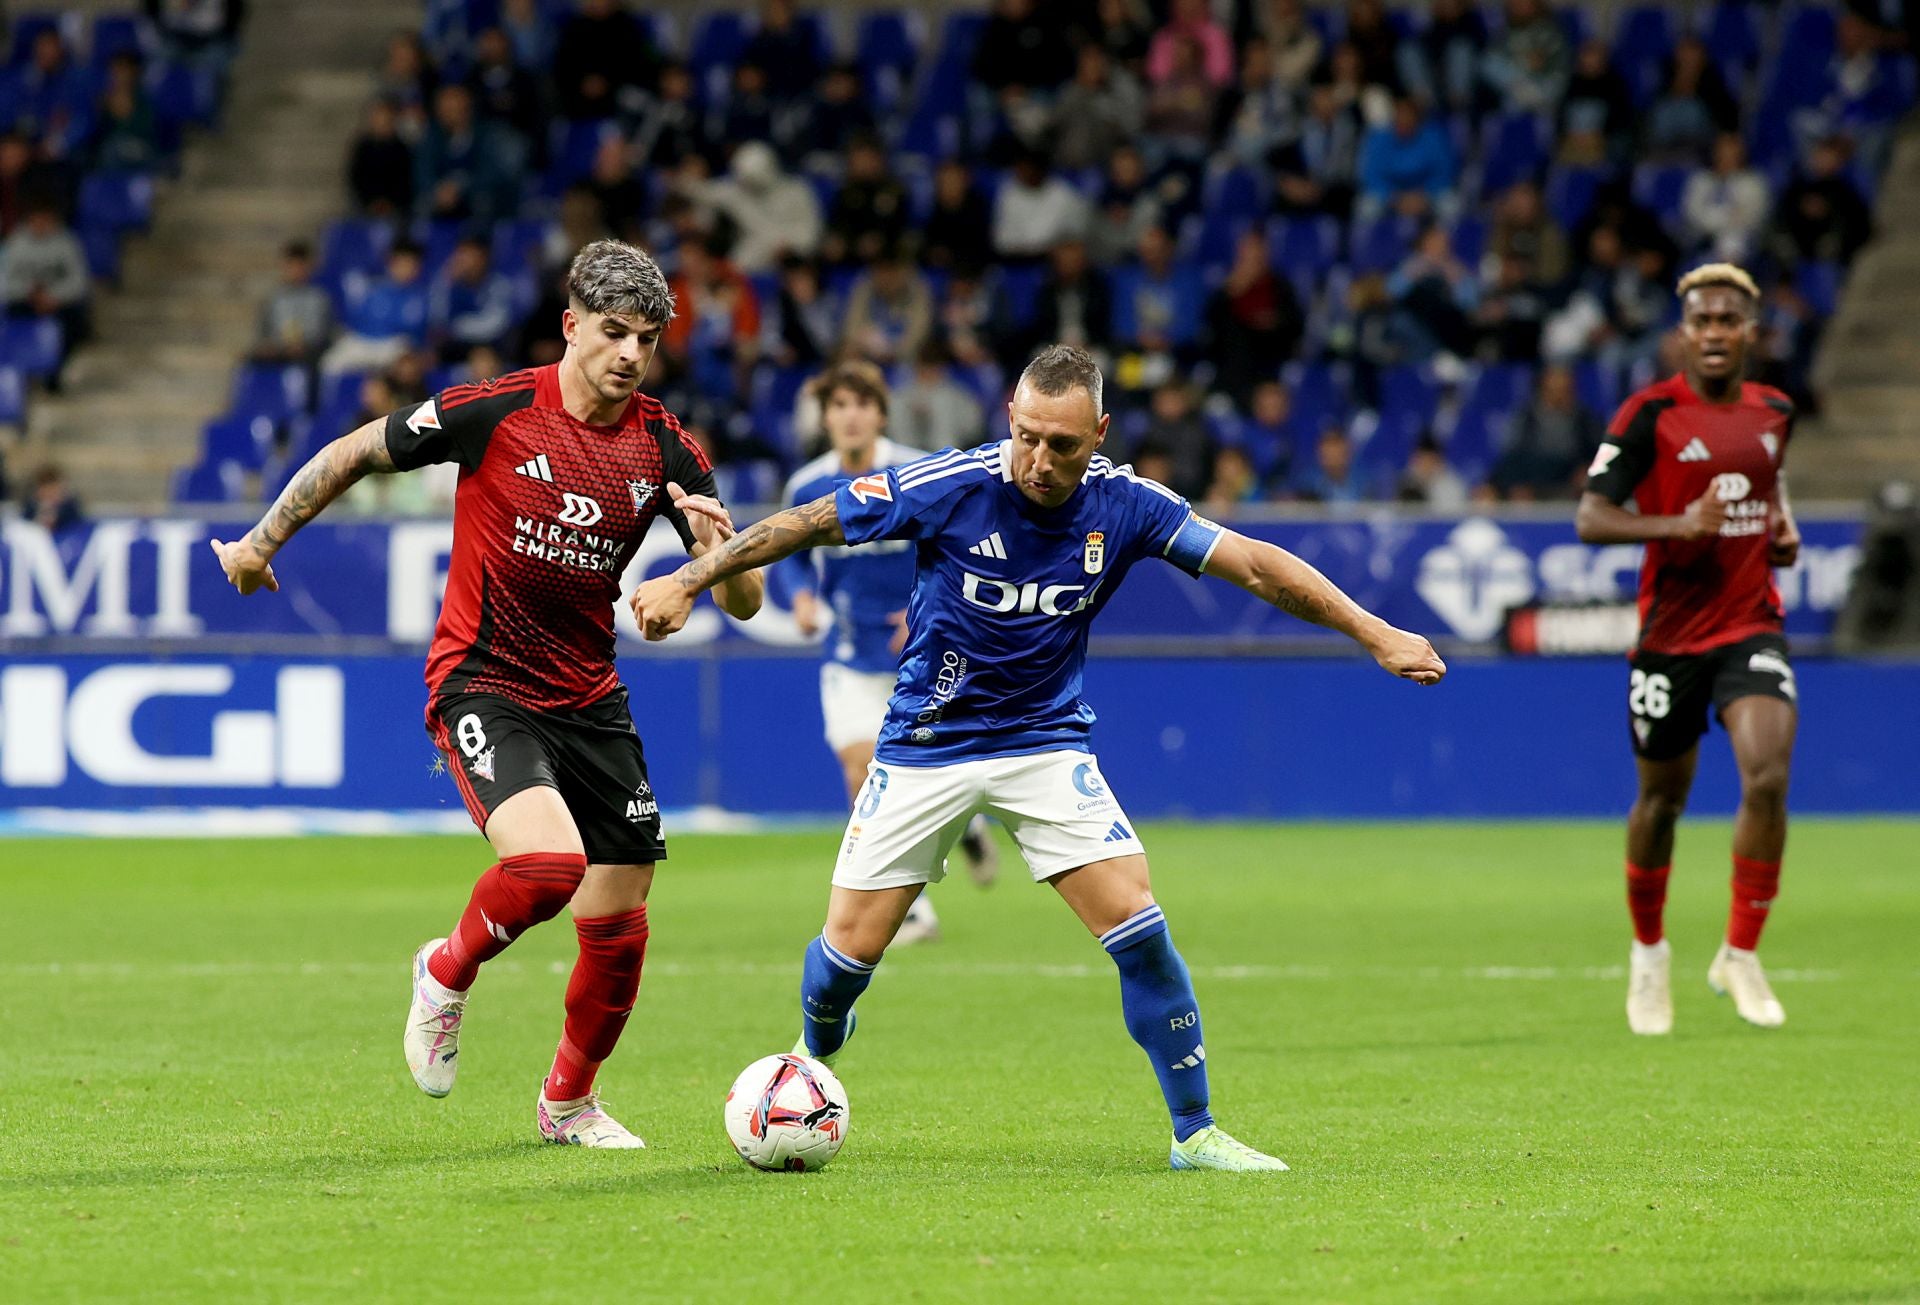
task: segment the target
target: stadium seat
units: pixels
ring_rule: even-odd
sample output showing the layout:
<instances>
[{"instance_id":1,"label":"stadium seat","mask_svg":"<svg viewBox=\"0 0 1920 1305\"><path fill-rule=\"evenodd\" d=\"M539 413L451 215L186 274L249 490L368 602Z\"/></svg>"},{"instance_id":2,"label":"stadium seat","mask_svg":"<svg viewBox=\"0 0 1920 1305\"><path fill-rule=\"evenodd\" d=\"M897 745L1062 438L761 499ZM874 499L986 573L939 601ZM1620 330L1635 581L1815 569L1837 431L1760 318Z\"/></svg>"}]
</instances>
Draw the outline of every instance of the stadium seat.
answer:
<instances>
[{"instance_id":1,"label":"stadium seat","mask_svg":"<svg viewBox=\"0 0 1920 1305\"><path fill-rule=\"evenodd\" d=\"M1540 118L1530 112L1495 115L1483 127L1481 152L1483 161L1482 194L1491 197L1519 181L1539 176L1549 157L1544 142L1545 126Z\"/></svg>"},{"instance_id":2,"label":"stadium seat","mask_svg":"<svg viewBox=\"0 0 1920 1305\"><path fill-rule=\"evenodd\" d=\"M924 19L918 14L897 10L872 10L859 19L855 44L855 60L868 76L882 69L891 70L903 79L910 76L918 62L925 35Z\"/></svg>"},{"instance_id":3,"label":"stadium seat","mask_svg":"<svg viewBox=\"0 0 1920 1305\"><path fill-rule=\"evenodd\" d=\"M104 68L116 55L129 52L145 61L154 46L143 18L133 14L100 14L94 19L89 48L90 62L95 69Z\"/></svg>"},{"instance_id":4,"label":"stadium seat","mask_svg":"<svg viewBox=\"0 0 1920 1305\"><path fill-rule=\"evenodd\" d=\"M1356 273L1389 272L1408 255L1416 231L1413 223L1401 215L1387 215L1369 221L1357 222L1349 233L1350 250L1349 258Z\"/></svg>"},{"instance_id":5,"label":"stadium seat","mask_svg":"<svg viewBox=\"0 0 1920 1305\"><path fill-rule=\"evenodd\" d=\"M23 67L29 63L33 44L44 30L53 30L61 34L70 49L78 49L83 15L54 12L23 12L13 16L10 25L12 40L6 64L9 68Z\"/></svg>"},{"instance_id":6,"label":"stadium seat","mask_svg":"<svg viewBox=\"0 0 1920 1305\"><path fill-rule=\"evenodd\" d=\"M120 272L121 244L119 233L111 228L83 226L76 232L86 254L90 274L94 279L111 284L117 284Z\"/></svg>"},{"instance_id":7,"label":"stadium seat","mask_svg":"<svg viewBox=\"0 0 1920 1305\"><path fill-rule=\"evenodd\" d=\"M1632 193L1635 200L1650 209L1665 223L1672 224L1678 217L1687 180L1692 169L1686 165L1645 164L1636 168L1632 180Z\"/></svg>"},{"instance_id":8,"label":"stadium seat","mask_svg":"<svg viewBox=\"0 0 1920 1305\"><path fill-rule=\"evenodd\" d=\"M1297 281L1304 275L1316 287L1337 252L1340 231L1336 221L1329 217L1290 216L1279 219L1270 230L1270 247L1272 260Z\"/></svg>"},{"instance_id":9,"label":"stadium seat","mask_svg":"<svg viewBox=\"0 0 1920 1305\"><path fill-rule=\"evenodd\" d=\"M1349 406L1348 387L1343 366L1321 362L1294 362L1282 368L1282 380L1288 387L1292 400L1292 411L1288 426L1294 434L1294 447L1306 449L1328 424L1344 423Z\"/></svg>"},{"instance_id":10,"label":"stadium seat","mask_svg":"<svg viewBox=\"0 0 1920 1305\"><path fill-rule=\"evenodd\" d=\"M154 189L152 178L141 174L92 173L85 177L80 186L78 209L79 224L83 227L118 231L145 230L151 223Z\"/></svg>"},{"instance_id":11,"label":"stadium seat","mask_svg":"<svg viewBox=\"0 0 1920 1305\"><path fill-rule=\"evenodd\" d=\"M999 268L997 273L998 289L1012 325L1023 329L1032 323L1037 311L1040 292L1048 274L1044 264L1008 264Z\"/></svg>"},{"instance_id":12,"label":"stadium seat","mask_svg":"<svg viewBox=\"0 0 1920 1305\"><path fill-rule=\"evenodd\" d=\"M1846 271L1839 263L1831 261L1808 261L1800 264L1796 270L1795 279L1796 288L1818 315L1829 319L1836 311Z\"/></svg>"},{"instance_id":13,"label":"stadium seat","mask_svg":"<svg viewBox=\"0 0 1920 1305\"><path fill-rule=\"evenodd\" d=\"M26 414L26 374L21 367L12 365L0 365L0 425L18 426L24 423Z\"/></svg>"},{"instance_id":14,"label":"stadium seat","mask_svg":"<svg viewBox=\"0 0 1920 1305\"><path fill-rule=\"evenodd\" d=\"M278 432L275 422L266 416L237 414L213 419L203 429L203 460L213 462L231 462L251 471L258 471L264 467L277 442Z\"/></svg>"},{"instance_id":15,"label":"stadium seat","mask_svg":"<svg viewBox=\"0 0 1920 1305\"><path fill-rule=\"evenodd\" d=\"M1639 102L1644 103L1655 93L1662 67L1674 48L1674 31L1668 10L1659 6L1643 5L1622 11L1617 24L1613 47L1615 65L1628 82Z\"/></svg>"},{"instance_id":16,"label":"stadium seat","mask_svg":"<svg viewBox=\"0 0 1920 1305\"><path fill-rule=\"evenodd\" d=\"M58 321L51 318L0 318L0 358L5 358L31 378L44 379L53 375L60 365L64 344L62 330Z\"/></svg>"},{"instance_id":17,"label":"stadium seat","mask_svg":"<svg viewBox=\"0 0 1920 1305\"><path fill-rule=\"evenodd\" d=\"M1489 233L1487 220L1477 215L1469 214L1456 219L1451 232L1451 245L1454 255L1470 268L1477 268L1485 252Z\"/></svg>"},{"instance_id":18,"label":"stadium seat","mask_svg":"<svg viewBox=\"0 0 1920 1305\"><path fill-rule=\"evenodd\" d=\"M710 11L697 21L692 31L686 61L695 78L695 85L701 88L712 101L724 101L731 82L731 70L743 52L749 36L744 18L737 11Z\"/></svg>"},{"instance_id":19,"label":"stadium seat","mask_svg":"<svg viewBox=\"0 0 1920 1305\"><path fill-rule=\"evenodd\" d=\"M553 124L549 161L545 178L549 195L557 196L573 184L588 176L591 171L595 155L607 134L618 130L617 124L611 120L563 121Z\"/></svg>"},{"instance_id":20,"label":"stadium seat","mask_svg":"<svg viewBox=\"0 0 1920 1305\"><path fill-rule=\"evenodd\" d=\"M532 268L541 256L552 224L545 219L509 219L496 224L492 232L492 257L495 268L505 275L516 276Z\"/></svg>"},{"instance_id":21,"label":"stadium seat","mask_svg":"<svg viewBox=\"0 0 1920 1305\"><path fill-rule=\"evenodd\" d=\"M1590 210L1600 188L1608 180L1609 170L1599 167L1561 167L1553 170L1548 177L1544 193L1545 204L1553 219L1564 229L1570 232L1577 228Z\"/></svg>"},{"instance_id":22,"label":"stadium seat","mask_svg":"<svg viewBox=\"0 0 1920 1305\"><path fill-rule=\"evenodd\" d=\"M1603 422L1610 420L1621 399L1620 377L1614 369L1594 358L1583 358L1572 363L1576 390L1583 405Z\"/></svg>"},{"instance_id":23,"label":"stadium seat","mask_svg":"<svg viewBox=\"0 0 1920 1305\"><path fill-rule=\"evenodd\" d=\"M1758 63L1762 49L1762 42L1753 7L1744 0L1719 0L1706 13L1698 29L1699 34L1723 69L1731 67L1749 71Z\"/></svg>"},{"instance_id":24,"label":"stadium seat","mask_svg":"<svg viewBox=\"0 0 1920 1305\"><path fill-rule=\"evenodd\" d=\"M218 83L212 71L174 62L166 66L150 89L156 115L163 121L178 124L211 125L217 112L219 97Z\"/></svg>"},{"instance_id":25,"label":"stadium seat","mask_svg":"<svg viewBox=\"0 0 1920 1305\"><path fill-rule=\"evenodd\" d=\"M189 504L230 502L242 499L245 476L244 470L234 464L203 459L192 466L176 472L171 482L169 491L171 500L176 503Z\"/></svg>"},{"instance_id":26,"label":"stadium seat","mask_svg":"<svg viewBox=\"0 0 1920 1305\"><path fill-rule=\"evenodd\" d=\"M284 423L295 414L307 411L311 405L312 395L308 370L302 366L246 364L237 369L228 415L237 418L265 417L276 424Z\"/></svg>"}]
</instances>

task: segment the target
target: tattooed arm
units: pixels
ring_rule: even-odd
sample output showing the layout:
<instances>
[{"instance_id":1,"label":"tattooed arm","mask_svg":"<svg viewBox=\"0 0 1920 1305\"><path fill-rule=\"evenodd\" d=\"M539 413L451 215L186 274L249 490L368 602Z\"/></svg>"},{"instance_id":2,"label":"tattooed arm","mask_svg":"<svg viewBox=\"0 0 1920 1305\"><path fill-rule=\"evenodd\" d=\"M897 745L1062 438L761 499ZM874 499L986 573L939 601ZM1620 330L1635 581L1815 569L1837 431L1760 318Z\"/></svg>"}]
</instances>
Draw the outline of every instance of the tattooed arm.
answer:
<instances>
[{"instance_id":1,"label":"tattooed arm","mask_svg":"<svg viewBox=\"0 0 1920 1305\"><path fill-rule=\"evenodd\" d=\"M278 585L270 564L274 555L292 535L353 484L370 472L392 472L396 469L385 439L386 418L379 418L323 447L293 478L259 522L241 539L231 542L209 540L229 580L242 594L250 594L263 587L277 592Z\"/></svg>"},{"instance_id":2,"label":"tattooed arm","mask_svg":"<svg viewBox=\"0 0 1920 1305\"><path fill-rule=\"evenodd\" d=\"M837 513L835 498L831 493L805 505L778 512L737 533L725 543L680 566L673 574L649 580L638 587L630 600L637 623L648 640L661 640L682 627L698 594L730 578L764 566L810 547L844 544L845 539Z\"/></svg>"},{"instance_id":3,"label":"tattooed arm","mask_svg":"<svg viewBox=\"0 0 1920 1305\"><path fill-rule=\"evenodd\" d=\"M1422 684L1437 684L1447 669L1426 638L1396 628L1366 611L1311 565L1279 547L1224 530L1206 565L1206 573L1229 581L1293 616L1347 635L1367 650L1384 670Z\"/></svg>"}]
</instances>

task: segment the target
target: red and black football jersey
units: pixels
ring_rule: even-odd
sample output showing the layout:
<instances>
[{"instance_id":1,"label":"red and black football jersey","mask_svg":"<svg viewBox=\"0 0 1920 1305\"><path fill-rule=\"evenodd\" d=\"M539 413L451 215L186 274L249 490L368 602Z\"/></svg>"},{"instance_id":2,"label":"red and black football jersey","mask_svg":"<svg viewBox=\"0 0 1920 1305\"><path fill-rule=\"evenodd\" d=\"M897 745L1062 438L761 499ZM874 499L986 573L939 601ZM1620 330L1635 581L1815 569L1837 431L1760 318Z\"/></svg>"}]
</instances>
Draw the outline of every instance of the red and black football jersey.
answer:
<instances>
[{"instance_id":1,"label":"red and black football jersey","mask_svg":"<svg viewBox=\"0 0 1920 1305\"><path fill-rule=\"evenodd\" d=\"M454 517L454 543L443 604L425 674L435 696L465 692L496 694L542 711L572 709L592 703L616 688L614 612L623 573L653 521L664 514L690 550L694 539L684 514L672 506L666 487L672 481L691 494L716 494L710 464L672 415L651 397L635 393L618 425L600 427L581 422L564 411L556 365L450 389L389 416L386 431L389 452L400 471L449 460L460 465Z\"/></svg>"},{"instance_id":2,"label":"red and black football jersey","mask_svg":"<svg viewBox=\"0 0 1920 1305\"><path fill-rule=\"evenodd\" d=\"M1739 398L1727 403L1711 403L1697 394L1681 374L1635 392L1619 409L1589 471L1587 488L1621 505L1631 496L1644 516L1673 516L1711 489L1728 508L1728 517L1716 538L1698 540L1649 541L1640 581L1640 651L1678 654L1696 653L1782 628L1782 605L1768 557L1771 516L1793 419L1793 405L1780 391L1750 382L1741 384Z\"/></svg>"}]
</instances>

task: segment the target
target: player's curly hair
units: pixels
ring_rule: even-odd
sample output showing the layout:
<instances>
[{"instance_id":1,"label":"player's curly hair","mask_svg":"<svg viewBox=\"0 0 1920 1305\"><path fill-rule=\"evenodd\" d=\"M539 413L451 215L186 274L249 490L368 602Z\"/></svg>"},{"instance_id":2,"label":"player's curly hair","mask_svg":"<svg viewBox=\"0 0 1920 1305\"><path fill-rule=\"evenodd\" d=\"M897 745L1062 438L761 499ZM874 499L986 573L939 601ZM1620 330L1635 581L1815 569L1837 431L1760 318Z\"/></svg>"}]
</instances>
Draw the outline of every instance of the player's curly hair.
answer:
<instances>
[{"instance_id":1,"label":"player's curly hair","mask_svg":"<svg viewBox=\"0 0 1920 1305\"><path fill-rule=\"evenodd\" d=\"M1085 388L1092 399L1096 415L1104 413L1103 398L1103 377L1099 365L1088 351L1071 345L1055 344L1042 349L1029 363L1021 375L1020 381L1030 385L1037 393L1051 397L1066 394L1074 388Z\"/></svg>"},{"instance_id":2,"label":"player's curly hair","mask_svg":"<svg viewBox=\"0 0 1920 1305\"><path fill-rule=\"evenodd\" d=\"M569 268L567 286L570 299L580 309L599 314L611 314L639 318L664 328L675 316L675 298L657 262L641 248L615 239L599 239L580 248Z\"/></svg>"},{"instance_id":3,"label":"player's curly hair","mask_svg":"<svg viewBox=\"0 0 1920 1305\"><path fill-rule=\"evenodd\" d=\"M838 363L809 382L808 393L823 409L832 395L840 391L848 391L858 398L875 403L884 417L889 414L889 393L884 374L876 364L860 359L850 359Z\"/></svg>"},{"instance_id":4,"label":"player's curly hair","mask_svg":"<svg viewBox=\"0 0 1920 1305\"><path fill-rule=\"evenodd\" d=\"M1755 281L1747 271L1735 264L1722 262L1703 265L1685 274L1676 285L1676 297L1683 301L1692 291L1711 287L1726 287L1743 291L1757 307L1761 295Z\"/></svg>"}]
</instances>

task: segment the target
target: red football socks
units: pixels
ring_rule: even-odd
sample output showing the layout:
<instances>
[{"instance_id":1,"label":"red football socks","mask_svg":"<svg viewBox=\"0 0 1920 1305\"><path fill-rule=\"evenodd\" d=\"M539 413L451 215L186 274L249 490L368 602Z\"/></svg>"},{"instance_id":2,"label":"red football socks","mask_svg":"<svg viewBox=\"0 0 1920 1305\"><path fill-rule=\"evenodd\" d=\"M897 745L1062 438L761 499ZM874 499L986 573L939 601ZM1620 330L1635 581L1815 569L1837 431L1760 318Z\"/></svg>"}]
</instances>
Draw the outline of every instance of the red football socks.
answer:
<instances>
[{"instance_id":1,"label":"red football socks","mask_svg":"<svg viewBox=\"0 0 1920 1305\"><path fill-rule=\"evenodd\" d=\"M649 932L647 911L644 905L635 910L611 916L575 919L580 951L565 997L567 1015L562 1039L544 1089L548 1101L574 1101L590 1093L599 1065L611 1054L630 1015L638 991Z\"/></svg>"},{"instance_id":2,"label":"red football socks","mask_svg":"<svg viewBox=\"0 0 1920 1305\"><path fill-rule=\"evenodd\" d=\"M1780 861L1760 861L1733 855L1732 898L1726 937L1729 946L1743 950L1755 950L1777 891L1781 868Z\"/></svg>"},{"instance_id":3,"label":"red football socks","mask_svg":"<svg viewBox=\"0 0 1920 1305\"><path fill-rule=\"evenodd\" d=\"M1627 897L1636 939L1645 946L1657 943L1663 938L1663 913L1671 865L1646 869L1629 862L1626 866Z\"/></svg>"},{"instance_id":4,"label":"red football socks","mask_svg":"<svg viewBox=\"0 0 1920 1305\"><path fill-rule=\"evenodd\" d=\"M479 877L463 915L445 944L428 959L428 970L436 980L449 989L462 992L472 985L481 964L505 950L524 930L555 917L576 892L588 864L583 854L533 853L503 859Z\"/></svg>"}]
</instances>

